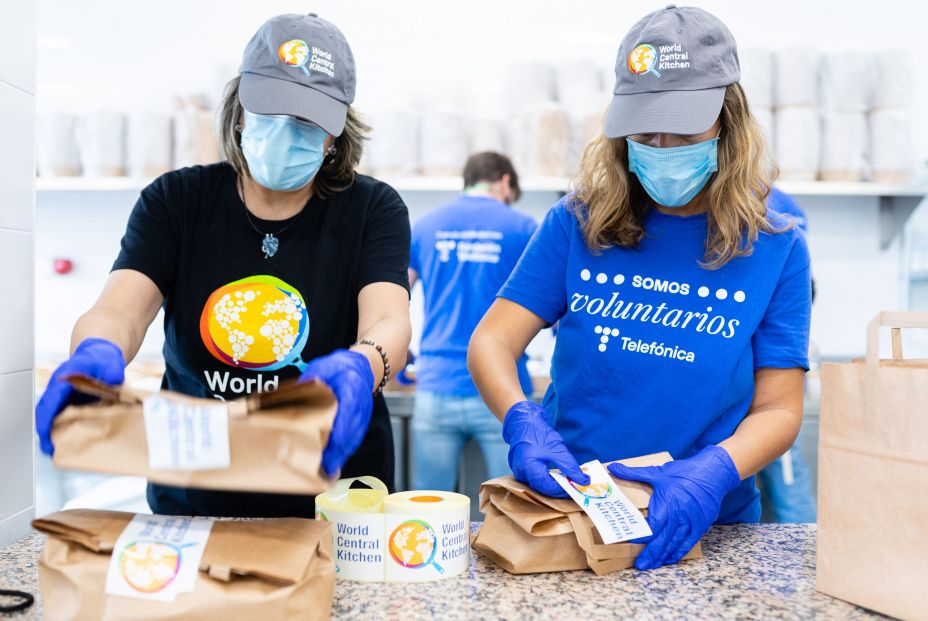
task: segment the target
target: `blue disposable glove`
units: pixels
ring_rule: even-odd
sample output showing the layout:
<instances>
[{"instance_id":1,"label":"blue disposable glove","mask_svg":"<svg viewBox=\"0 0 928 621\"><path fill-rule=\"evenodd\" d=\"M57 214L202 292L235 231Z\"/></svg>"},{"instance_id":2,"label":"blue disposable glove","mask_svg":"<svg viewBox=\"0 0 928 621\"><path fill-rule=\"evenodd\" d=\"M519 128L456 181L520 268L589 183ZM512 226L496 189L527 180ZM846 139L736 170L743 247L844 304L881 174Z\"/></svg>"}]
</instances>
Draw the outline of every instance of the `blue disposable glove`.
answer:
<instances>
[{"instance_id":1,"label":"blue disposable glove","mask_svg":"<svg viewBox=\"0 0 928 621\"><path fill-rule=\"evenodd\" d=\"M322 466L328 476L333 476L340 471L348 458L359 448L368 428L373 408L374 377L367 357L360 353L348 350L338 350L329 355L315 359L308 364L298 380L303 381L318 379L328 385L337 399L337 411L327 445L322 456Z\"/></svg>"},{"instance_id":2,"label":"blue disposable glove","mask_svg":"<svg viewBox=\"0 0 928 621\"><path fill-rule=\"evenodd\" d=\"M503 424L503 438L509 445L508 462L515 478L546 496L567 498L568 494L563 490L550 474L549 469L555 466L569 479L582 485L589 484L590 480L588 475L582 472L577 461L568 449L560 435L546 423L547 413L541 406L531 401L522 401L512 406L506 414Z\"/></svg>"},{"instance_id":3,"label":"blue disposable glove","mask_svg":"<svg viewBox=\"0 0 928 621\"><path fill-rule=\"evenodd\" d=\"M654 490L649 503L647 521L652 531L652 536L635 541L647 544L635 561L635 568L646 570L677 562L687 554L717 519L724 496L740 484L740 477L728 451L718 446L710 445L688 459L669 462L661 466L631 467L616 463L609 466L610 472L618 478L650 484Z\"/></svg>"},{"instance_id":4,"label":"blue disposable glove","mask_svg":"<svg viewBox=\"0 0 928 621\"><path fill-rule=\"evenodd\" d=\"M51 431L54 419L67 405L85 403L93 401L93 397L76 392L70 384L63 380L66 376L77 374L85 375L112 385L122 384L124 380L125 361L121 349L111 342L101 338L89 338L80 343L71 357L56 369L52 375L45 391L36 406L36 430L39 437L42 452L52 456L54 449L51 439Z\"/></svg>"}]
</instances>

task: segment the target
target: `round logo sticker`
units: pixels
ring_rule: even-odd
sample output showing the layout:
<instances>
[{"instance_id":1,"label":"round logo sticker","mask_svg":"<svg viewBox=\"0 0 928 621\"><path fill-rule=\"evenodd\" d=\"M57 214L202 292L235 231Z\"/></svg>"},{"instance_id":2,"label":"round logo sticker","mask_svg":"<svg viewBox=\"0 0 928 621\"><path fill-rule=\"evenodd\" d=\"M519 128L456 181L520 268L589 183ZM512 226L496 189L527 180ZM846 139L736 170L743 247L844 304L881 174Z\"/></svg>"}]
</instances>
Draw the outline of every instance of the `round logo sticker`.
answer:
<instances>
[{"instance_id":1,"label":"round logo sticker","mask_svg":"<svg viewBox=\"0 0 928 621\"><path fill-rule=\"evenodd\" d=\"M660 74L653 68L658 59L658 52L651 44L640 44L629 53L627 66L630 72L636 75L643 75L650 72L659 78Z\"/></svg>"},{"instance_id":2,"label":"round logo sticker","mask_svg":"<svg viewBox=\"0 0 928 621\"><path fill-rule=\"evenodd\" d=\"M302 370L305 366L301 356L309 335L309 319L304 299L294 287L275 277L263 275L245 278L220 287L213 292L205 303L200 320L201 337L205 346L214 357L227 365L257 371L271 371L294 365Z\"/></svg>"},{"instance_id":3,"label":"round logo sticker","mask_svg":"<svg viewBox=\"0 0 928 621\"><path fill-rule=\"evenodd\" d=\"M136 590L143 593L155 593L167 587L176 577L180 569L181 553L178 548L164 543L139 541L128 544L120 553L119 562L120 572L127 583Z\"/></svg>"},{"instance_id":4,"label":"round logo sticker","mask_svg":"<svg viewBox=\"0 0 928 621\"><path fill-rule=\"evenodd\" d=\"M300 39L291 39L280 45L278 49L278 55L281 61L287 65L301 68L307 76L310 74L305 65L310 56L309 47L306 42Z\"/></svg>"},{"instance_id":5,"label":"round logo sticker","mask_svg":"<svg viewBox=\"0 0 928 621\"><path fill-rule=\"evenodd\" d=\"M409 520L400 524L389 537L388 546L391 557L397 564L410 569L419 569L432 565L440 574L445 572L435 561L437 549L437 538L430 524L421 520Z\"/></svg>"}]
</instances>

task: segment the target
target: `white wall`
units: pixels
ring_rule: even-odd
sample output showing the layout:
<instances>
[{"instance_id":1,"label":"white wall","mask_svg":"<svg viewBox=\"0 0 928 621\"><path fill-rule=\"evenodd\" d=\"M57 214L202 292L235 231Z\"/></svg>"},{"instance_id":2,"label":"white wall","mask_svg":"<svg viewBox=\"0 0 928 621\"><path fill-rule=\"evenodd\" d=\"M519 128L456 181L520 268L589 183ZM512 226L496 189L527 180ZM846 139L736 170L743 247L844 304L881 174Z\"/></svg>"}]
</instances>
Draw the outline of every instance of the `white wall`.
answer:
<instances>
[{"instance_id":1,"label":"white wall","mask_svg":"<svg viewBox=\"0 0 928 621\"><path fill-rule=\"evenodd\" d=\"M215 98L223 81L234 74L244 45L262 21L275 13L313 11L341 26L354 50L359 72L358 104L361 111L404 103L451 99L472 104L499 89L506 65L513 61L591 59L610 68L621 37L640 14L664 5L592 0L569 5L548 0L516 2L416 2L412 0L319 0L311 3L270 0L262 3L210 0L139 3L114 0L41 0L39 4L38 109L169 109L176 94L204 93ZM878 205L877 198L799 197L809 212L811 247L819 294L813 313L813 337L825 357L847 357L862 354L864 325L878 309L903 307L906 299L899 242L882 251L877 243ZM928 55L922 42L924 24L928 23L928 2L887 0L878 4L825 0L814 2L713 0L697 3L726 21L742 48L780 48L791 46L823 50L871 50L905 48L912 54L912 110L925 110L928 103ZM38 275L39 357L60 357L75 316L93 300L118 248L119 235L135 197L129 193L71 195L42 194L39 198ZM915 114L912 134L922 161L928 156L928 115ZM422 193L404 195L414 217L447 195ZM51 272L51 259L59 254L77 259L75 272L65 278ZM533 195L533 204L521 206L539 217L557 197L553 193ZM161 342L156 335L144 352L156 355Z\"/></svg>"},{"instance_id":2,"label":"white wall","mask_svg":"<svg viewBox=\"0 0 928 621\"><path fill-rule=\"evenodd\" d=\"M0 490L0 547L28 534L34 506L33 469L33 216L34 201L33 126L35 102L35 13L33 2L25 0L1 0L0 5L0 143L0 278L4 284L0 304L0 451L0 470L3 474Z\"/></svg>"},{"instance_id":3,"label":"white wall","mask_svg":"<svg viewBox=\"0 0 928 621\"><path fill-rule=\"evenodd\" d=\"M352 45L358 67L358 102L363 111L393 102L438 98L452 81L460 98L482 98L485 90L501 80L506 65L515 60L540 60L554 63L571 59L593 59L605 68L613 66L617 45L630 26L645 13L663 6L663 2L636 3L599 0L569 3L546 0L503 2L488 0L425 2L414 0L337 0L295 1L166 0L145 3L116 0L40 0L39 5L39 107L44 108L91 108L168 107L176 93L218 92L216 84L234 74L246 43L263 20L278 13L313 11L339 25ZM832 51L906 48L911 52L913 100L923 110L928 97L928 50L923 44L928 4L919 0L884 0L880 3L839 0L709 0L694 3L716 14L729 26L741 48L783 48L789 46ZM915 141L923 160L928 154L928 117L918 116L914 129Z\"/></svg>"}]
</instances>

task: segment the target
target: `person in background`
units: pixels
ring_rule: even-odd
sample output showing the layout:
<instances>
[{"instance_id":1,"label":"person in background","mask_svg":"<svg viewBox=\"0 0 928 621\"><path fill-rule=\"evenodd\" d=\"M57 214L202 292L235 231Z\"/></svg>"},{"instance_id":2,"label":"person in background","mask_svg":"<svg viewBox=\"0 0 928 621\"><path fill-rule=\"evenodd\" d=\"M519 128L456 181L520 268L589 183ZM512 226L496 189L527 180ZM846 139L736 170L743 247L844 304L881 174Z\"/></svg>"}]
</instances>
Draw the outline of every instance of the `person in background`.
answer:
<instances>
[{"instance_id":1,"label":"person in background","mask_svg":"<svg viewBox=\"0 0 928 621\"><path fill-rule=\"evenodd\" d=\"M801 435L797 435L796 440L788 451L778 459L773 461L757 474L760 484L762 511L762 520L783 523L814 523L816 519L816 501L813 491L811 470L802 454ZM805 234L807 233L807 218L805 212L793 197L773 186L767 200L768 209L792 218L798 228ZM815 290L813 278L812 283L812 301L814 302Z\"/></svg>"},{"instance_id":2,"label":"person in background","mask_svg":"<svg viewBox=\"0 0 928 621\"><path fill-rule=\"evenodd\" d=\"M508 474L507 447L501 436L501 425L480 398L466 366L467 346L474 329L509 275L536 228L534 219L509 207L520 198L518 176L509 158L493 151L471 155L464 167L464 193L451 202L437 208L418 220L413 228L409 275L411 286L418 280L423 285L425 320L416 370L416 391L413 422L414 488L455 491L459 456L467 441L474 437L479 444L491 478ZM519 385L526 395L533 393L524 353L516 362Z\"/></svg>"},{"instance_id":3,"label":"person in background","mask_svg":"<svg viewBox=\"0 0 928 621\"><path fill-rule=\"evenodd\" d=\"M675 460L657 467L608 466L614 476L652 486L647 518L652 531L634 564L643 571L681 560L714 523L757 522L761 510L754 475L793 445L802 420L803 382L808 363L810 304L809 256L804 237L789 220L765 207L775 171L741 85L736 43L726 25L699 8L671 5L642 17L622 40L615 64L616 84L602 134L586 148L575 183L576 190L551 209L471 340L468 363L475 381L490 409L502 420L514 476L544 495L567 496L548 470L554 466L575 483L589 484L577 461L607 461L667 451ZM539 330L560 322L552 363L552 382L541 406L529 400L519 385L516 362Z\"/></svg>"},{"instance_id":4,"label":"person in background","mask_svg":"<svg viewBox=\"0 0 928 621\"><path fill-rule=\"evenodd\" d=\"M331 388L339 404L321 464L329 476L375 475L393 488L394 450L389 416L381 390L393 366L402 369L411 334L407 275L410 232L407 208L397 193L383 182L355 173L368 129L351 106L356 89L353 54L339 28L315 15L280 15L264 23L246 47L239 76L228 84L221 107L219 133L226 162L181 169L163 175L145 188L132 211L118 256L100 298L73 328L70 358L57 369L36 408L36 426L43 452L52 454L51 429L56 414L79 398L62 378L80 372L114 385L123 382L126 361L132 361L159 309L164 308L164 389L191 395L225 400L274 389L287 378L320 379ZM148 484L150 509L159 514L243 517L315 516L312 497L189 489Z\"/></svg>"}]
</instances>

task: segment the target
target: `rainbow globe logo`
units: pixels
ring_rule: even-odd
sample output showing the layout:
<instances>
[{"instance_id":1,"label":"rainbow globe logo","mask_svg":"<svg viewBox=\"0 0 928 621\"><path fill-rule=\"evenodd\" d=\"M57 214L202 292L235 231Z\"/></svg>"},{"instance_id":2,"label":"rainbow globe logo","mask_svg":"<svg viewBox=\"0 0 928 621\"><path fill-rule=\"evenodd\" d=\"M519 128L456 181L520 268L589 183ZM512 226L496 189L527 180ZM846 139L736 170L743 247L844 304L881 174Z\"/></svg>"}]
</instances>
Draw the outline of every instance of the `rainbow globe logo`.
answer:
<instances>
[{"instance_id":1,"label":"rainbow globe logo","mask_svg":"<svg viewBox=\"0 0 928 621\"><path fill-rule=\"evenodd\" d=\"M292 365L302 370L307 365L300 359L309 334L309 319L304 299L294 287L275 277L262 275L248 277L220 287L211 294L204 305L200 321L201 338L208 351L226 365L256 371L273 371Z\"/></svg>"},{"instance_id":2,"label":"rainbow globe logo","mask_svg":"<svg viewBox=\"0 0 928 621\"><path fill-rule=\"evenodd\" d=\"M640 44L633 49L630 53L627 60L627 66L630 72L636 75L642 75L651 73L660 78L661 76L655 67L659 56L657 50L651 44Z\"/></svg>"}]
</instances>

